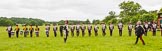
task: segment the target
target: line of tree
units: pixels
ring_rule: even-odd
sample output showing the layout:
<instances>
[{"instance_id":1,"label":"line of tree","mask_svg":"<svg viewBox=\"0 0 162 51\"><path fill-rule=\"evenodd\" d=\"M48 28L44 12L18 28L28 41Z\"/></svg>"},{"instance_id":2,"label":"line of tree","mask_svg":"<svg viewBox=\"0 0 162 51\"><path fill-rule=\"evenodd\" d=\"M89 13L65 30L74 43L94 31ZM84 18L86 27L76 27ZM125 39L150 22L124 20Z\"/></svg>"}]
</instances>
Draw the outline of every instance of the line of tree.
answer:
<instances>
[{"instance_id":1,"label":"line of tree","mask_svg":"<svg viewBox=\"0 0 162 51\"><path fill-rule=\"evenodd\" d=\"M90 22L90 20L88 18L86 21L74 20L68 20L69 25L73 25L82 24L89 24ZM53 24L64 25L64 21L66 20L61 20L57 22L46 22L46 24Z\"/></svg>"},{"instance_id":2,"label":"line of tree","mask_svg":"<svg viewBox=\"0 0 162 51\"><path fill-rule=\"evenodd\" d=\"M34 26L35 25L41 26L45 24L53 24L64 25L64 21L66 20L61 20L57 22L43 21L45 20L31 18L22 18L14 17L10 18L4 17L0 17L0 26L5 26L12 25L13 26L17 24L21 24L32 25ZM73 25L82 24L89 24L90 22L88 18L86 21L72 20L68 20L68 21L70 25L75 24Z\"/></svg>"},{"instance_id":3,"label":"line of tree","mask_svg":"<svg viewBox=\"0 0 162 51\"><path fill-rule=\"evenodd\" d=\"M32 25L39 25L40 26L44 24L46 22L44 20L31 18L18 18L14 17L10 18L4 17L0 17L0 26L5 26L12 25L12 26L17 24L21 24Z\"/></svg>"}]
</instances>

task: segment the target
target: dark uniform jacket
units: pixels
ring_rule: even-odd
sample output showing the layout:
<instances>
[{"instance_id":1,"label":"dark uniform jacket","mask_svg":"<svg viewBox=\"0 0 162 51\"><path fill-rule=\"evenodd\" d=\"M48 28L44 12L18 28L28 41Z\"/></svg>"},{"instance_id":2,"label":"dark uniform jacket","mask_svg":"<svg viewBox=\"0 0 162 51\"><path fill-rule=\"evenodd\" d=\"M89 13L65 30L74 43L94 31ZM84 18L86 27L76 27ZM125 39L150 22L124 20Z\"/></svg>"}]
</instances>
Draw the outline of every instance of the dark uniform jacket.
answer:
<instances>
[{"instance_id":1,"label":"dark uniform jacket","mask_svg":"<svg viewBox=\"0 0 162 51\"><path fill-rule=\"evenodd\" d=\"M59 28L62 33L64 27L61 25Z\"/></svg>"},{"instance_id":2,"label":"dark uniform jacket","mask_svg":"<svg viewBox=\"0 0 162 51\"><path fill-rule=\"evenodd\" d=\"M133 26L134 25L128 25L128 30L132 30Z\"/></svg>"},{"instance_id":3,"label":"dark uniform jacket","mask_svg":"<svg viewBox=\"0 0 162 51\"><path fill-rule=\"evenodd\" d=\"M64 29L66 32L66 33L70 32L68 30L68 25L67 27L65 24Z\"/></svg>"},{"instance_id":4,"label":"dark uniform jacket","mask_svg":"<svg viewBox=\"0 0 162 51\"><path fill-rule=\"evenodd\" d=\"M154 32L156 31L157 27L157 25L156 24L152 24L152 28Z\"/></svg>"},{"instance_id":5,"label":"dark uniform jacket","mask_svg":"<svg viewBox=\"0 0 162 51\"><path fill-rule=\"evenodd\" d=\"M87 28L85 26L81 26L81 30L83 31Z\"/></svg>"},{"instance_id":6,"label":"dark uniform jacket","mask_svg":"<svg viewBox=\"0 0 162 51\"><path fill-rule=\"evenodd\" d=\"M6 31L7 31L11 33L12 29L12 27L7 27Z\"/></svg>"},{"instance_id":7,"label":"dark uniform jacket","mask_svg":"<svg viewBox=\"0 0 162 51\"><path fill-rule=\"evenodd\" d=\"M98 26L94 26L94 31L97 32L99 28Z\"/></svg>"},{"instance_id":8,"label":"dark uniform jacket","mask_svg":"<svg viewBox=\"0 0 162 51\"><path fill-rule=\"evenodd\" d=\"M79 31L80 27L78 24L76 27L76 31Z\"/></svg>"},{"instance_id":9,"label":"dark uniform jacket","mask_svg":"<svg viewBox=\"0 0 162 51\"><path fill-rule=\"evenodd\" d=\"M54 26L53 29L53 31L57 31L58 27L57 29L57 26Z\"/></svg>"},{"instance_id":10,"label":"dark uniform jacket","mask_svg":"<svg viewBox=\"0 0 162 51\"><path fill-rule=\"evenodd\" d=\"M114 25L109 25L109 30L113 30L114 29Z\"/></svg>"},{"instance_id":11,"label":"dark uniform jacket","mask_svg":"<svg viewBox=\"0 0 162 51\"><path fill-rule=\"evenodd\" d=\"M144 24L143 26L145 30L148 30L149 26L148 24Z\"/></svg>"},{"instance_id":12,"label":"dark uniform jacket","mask_svg":"<svg viewBox=\"0 0 162 51\"><path fill-rule=\"evenodd\" d=\"M106 30L107 26L106 25L102 25L102 30Z\"/></svg>"},{"instance_id":13,"label":"dark uniform jacket","mask_svg":"<svg viewBox=\"0 0 162 51\"><path fill-rule=\"evenodd\" d=\"M92 30L92 26L90 25L88 25L87 28L89 31Z\"/></svg>"},{"instance_id":14,"label":"dark uniform jacket","mask_svg":"<svg viewBox=\"0 0 162 51\"><path fill-rule=\"evenodd\" d=\"M70 28L72 32L73 31L75 30L75 26L71 26Z\"/></svg>"},{"instance_id":15,"label":"dark uniform jacket","mask_svg":"<svg viewBox=\"0 0 162 51\"><path fill-rule=\"evenodd\" d=\"M123 24L121 23L118 24L118 29L121 30L122 30L123 26Z\"/></svg>"},{"instance_id":16,"label":"dark uniform jacket","mask_svg":"<svg viewBox=\"0 0 162 51\"><path fill-rule=\"evenodd\" d=\"M144 30L141 25L136 25L135 30L136 36L140 36L140 35L144 34Z\"/></svg>"}]
</instances>

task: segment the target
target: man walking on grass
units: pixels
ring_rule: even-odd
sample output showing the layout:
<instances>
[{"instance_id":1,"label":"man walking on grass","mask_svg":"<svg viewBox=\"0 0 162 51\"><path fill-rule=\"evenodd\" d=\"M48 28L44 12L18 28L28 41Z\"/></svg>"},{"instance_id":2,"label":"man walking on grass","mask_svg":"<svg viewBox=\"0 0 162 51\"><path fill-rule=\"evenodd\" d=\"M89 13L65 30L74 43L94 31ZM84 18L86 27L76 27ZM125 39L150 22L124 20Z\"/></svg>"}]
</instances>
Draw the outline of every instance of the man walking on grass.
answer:
<instances>
[{"instance_id":1,"label":"man walking on grass","mask_svg":"<svg viewBox=\"0 0 162 51\"><path fill-rule=\"evenodd\" d=\"M144 28L142 26L140 21L138 21L135 27L136 40L135 44L139 43L138 42L139 37L142 42L144 46L145 44L145 43L142 37L142 36L144 33Z\"/></svg>"}]
</instances>

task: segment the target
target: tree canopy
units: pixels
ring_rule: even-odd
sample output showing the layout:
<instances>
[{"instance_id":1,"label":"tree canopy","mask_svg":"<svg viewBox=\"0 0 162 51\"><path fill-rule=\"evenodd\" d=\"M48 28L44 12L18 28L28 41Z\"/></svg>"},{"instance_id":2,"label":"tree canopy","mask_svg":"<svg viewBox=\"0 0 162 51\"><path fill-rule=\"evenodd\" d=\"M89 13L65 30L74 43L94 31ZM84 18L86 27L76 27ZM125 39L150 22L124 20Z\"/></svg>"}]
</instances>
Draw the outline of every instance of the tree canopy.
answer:
<instances>
[{"instance_id":1,"label":"tree canopy","mask_svg":"<svg viewBox=\"0 0 162 51\"><path fill-rule=\"evenodd\" d=\"M46 22L45 21L40 19L26 18L21 18L11 17L13 18L0 17L0 26L4 26L13 25L20 24L33 25L42 25Z\"/></svg>"},{"instance_id":2,"label":"tree canopy","mask_svg":"<svg viewBox=\"0 0 162 51\"><path fill-rule=\"evenodd\" d=\"M153 10L147 11L144 9L142 9L142 6L140 4L133 1L123 1L123 2L119 4L119 7L121 10L119 14L120 15L116 15L115 16L115 12L110 11L108 16L104 17L106 18L101 21L108 23L108 22L119 23L117 22L121 21L125 24L127 24L129 22L135 23L136 22L139 20L144 21L151 21L149 22L154 21L156 21L158 16L157 17L158 10ZM115 17L119 17L122 19L120 20L116 19ZM162 7L160 10L159 8L159 12L162 12ZM112 14L113 12L114 14ZM114 20L116 21L113 21Z\"/></svg>"}]
</instances>

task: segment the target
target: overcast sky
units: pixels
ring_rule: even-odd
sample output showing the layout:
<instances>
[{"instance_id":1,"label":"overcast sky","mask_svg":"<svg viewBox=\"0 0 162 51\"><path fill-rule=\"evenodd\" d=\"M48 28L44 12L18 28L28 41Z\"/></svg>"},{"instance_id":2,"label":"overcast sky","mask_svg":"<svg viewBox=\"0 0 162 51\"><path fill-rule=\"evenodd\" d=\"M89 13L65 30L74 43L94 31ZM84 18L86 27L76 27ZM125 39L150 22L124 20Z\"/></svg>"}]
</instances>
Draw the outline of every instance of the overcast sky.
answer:
<instances>
[{"instance_id":1,"label":"overcast sky","mask_svg":"<svg viewBox=\"0 0 162 51\"><path fill-rule=\"evenodd\" d=\"M33 18L37 18L42 19L46 21L51 21L68 20L84 20L88 19L92 20L95 19L99 19L101 20L105 18L105 16L107 16L109 11L113 11L117 12L118 15L120 11L120 10L118 5L122 2L128 0L1 0L0 5L0 16L11 17L20 17ZM158 9L162 8L162 0L135 0L133 1L137 2L142 5L142 8L148 10L146 11L153 10L160 10Z\"/></svg>"}]
</instances>

